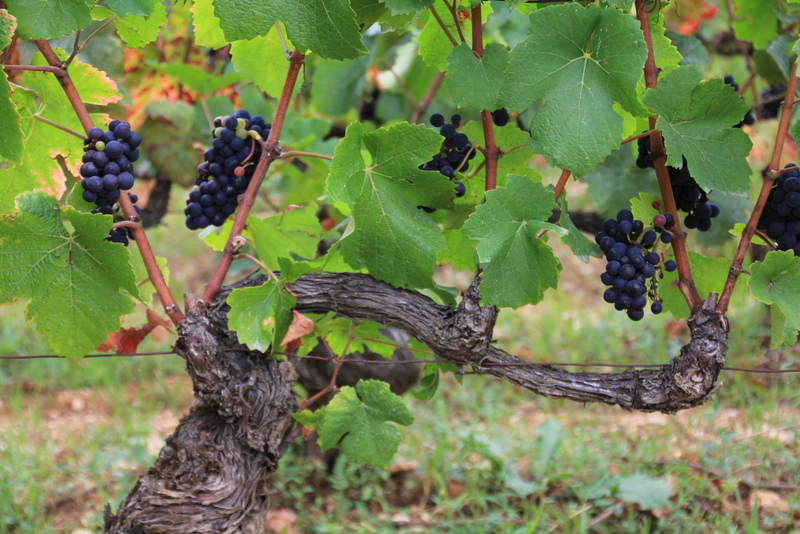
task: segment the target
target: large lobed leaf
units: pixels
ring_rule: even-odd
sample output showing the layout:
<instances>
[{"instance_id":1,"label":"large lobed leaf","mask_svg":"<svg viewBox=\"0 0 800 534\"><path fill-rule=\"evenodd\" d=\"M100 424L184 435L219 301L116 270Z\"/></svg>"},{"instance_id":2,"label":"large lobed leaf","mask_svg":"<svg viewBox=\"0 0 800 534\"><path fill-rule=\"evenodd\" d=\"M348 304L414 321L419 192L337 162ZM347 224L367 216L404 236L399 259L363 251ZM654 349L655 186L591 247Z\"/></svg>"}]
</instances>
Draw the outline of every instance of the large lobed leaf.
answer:
<instances>
[{"instance_id":1,"label":"large lobed leaf","mask_svg":"<svg viewBox=\"0 0 800 534\"><path fill-rule=\"evenodd\" d=\"M452 184L447 178L436 172L419 170L418 167L439 151L442 140L441 136L433 130L420 125L400 124L364 135L360 122L348 126L346 134L336 149L329 175L327 189L333 200L347 204L352 214L351 232L342 242L344 257L355 269L365 267L375 277L400 287L430 287L437 251L445 247L445 242L438 226L417 206L427 206L433 208L452 208L454 192ZM371 156L371 162L366 164L362 155L362 140Z\"/></svg>"},{"instance_id":2,"label":"large lobed leaf","mask_svg":"<svg viewBox=\"0 0 800 534\"><path fill-rule=\"evenodd\" d=\"M751 275L748 280L748 285L754 297L773 308L773 319L778 319L773 326L773 348L782 344L792 345L797 340L797 331L800 327L800 258L795 256L792 251L772 251L767 254L763 262L755 262L750 269Z\"/></svg>"},{"instance_id":3,"label":"large lobed leaf","mask_svg":"<svg viewBox=\"0 0 800 534\"><path fill-rule=\"evenodd\" d=\"M237 333L238 340L253 350L265 351L276 342L282 341L293 319L292 309L295 305L295 298L276 280L271 278L259 286L234 289L228 297L227 302L231 309L228 316L229 328Z\"/></svg>"},{"instance_id":4,"label":"large lobed leaf","mask_svg":"<svg viewBox=\"0 0 800 534\"><path fill-rule=\"evenodd\" d=\"M510 175L506 187L487 192L486 203L478 207L464 225L463 230L467 236L478 241L477 250L480 263L484 269L480 286L483 303L504 307L517 308L525 304L540 302L547 287L556 288L561 266L550 248L538 235L543 230L551 230L560 235L567 235L567 230L547 222L554 204L553 194L545 189L543 185L521 176Z\"/></svg>"},{"instance_id":5,"label":"large lobed leaf","mask_svg":"<svg viewBox=\"0 0 800 534\"><path fill-rule=\"evenodd\" d=\"M399 397L392 393L388 383L376 380L361 380L353 387L345 386L325 408L317 422L320 439L319 444L323 451L337 445L341 439L341 451L364 464L386 467L396 452L402 436L400 431L396 426L387 423L393 422L406 426L414 422L414 417Z\"/></svg>"},{"instance_id":6,"label":"large lobed leaf","mask_svg":"<svg viewBox=\"0 0 800 534\"><path fill-rule=\"evenodd\" d=\"M68 206L60 208L56 199L41 192L30 192L17 197L18 214L0 220L0 304L19 298L30 298L26 311L27 320L36 321L38 330L57 354L73 358L82 356L94 348L120 326L120 316L134 311L130 296L139 296L128 248L105 240L113 217L79 212ZM66 217L74 230L69 232L61 217Z\"/></svg>"},{"instance_id":7,"label":"large lobed leaf","mask_svg":"<svg viewBox=\"0 0 800 534\"><path fill-rule=\"evenodd\" d=\"M742 194L749 190L751 169L746 159L752 145L748 135L740 128L733 128L748 111L748 107L735 91L718 78L703 82L701 71L695 66L683 66L660 78L658 86L648 91L643 100L644 104L656 110L660 114L655 126L662 131L668 153L667 164L676 167L682 167L682 156L686 158L691 173L703 190Z\"/></svg>"},{"instance_id":8,"label":"large lobed leaf","mask_svg":"<svg viewBox=\"0 0 800 534\"><path fill-rule=\"evenodd\" d=\"M513 49L501 95L501 102L512 111L522 111L541 99L542 105L531 122L531 136L536 147L553 165L569 169L578 176L586 175L606 156L618 147L623 134L623 120L612 108L612 103L617 102L630 113L641 115L644 111L637 97L636 88L647 53L643 37L636 21L628 15L617 10L591 5L585 8L574 2L538 10L531 15L531 36Z\"/></svg>"},{"instance_id":9,"label":"large lobed leaf","mask_svg":"<svg viewBox=\"0 0 800 534\"><path fill-rule=\"evenodd\" d=\"M284 22L290 40L301 50L310 50L323 58L344 59L359 57L368 52L362 41L355 13L347 0L214 0L214 13L219 19L221 28L229 42L267 35L276 21Z\"/></svg>"}]
</instances>

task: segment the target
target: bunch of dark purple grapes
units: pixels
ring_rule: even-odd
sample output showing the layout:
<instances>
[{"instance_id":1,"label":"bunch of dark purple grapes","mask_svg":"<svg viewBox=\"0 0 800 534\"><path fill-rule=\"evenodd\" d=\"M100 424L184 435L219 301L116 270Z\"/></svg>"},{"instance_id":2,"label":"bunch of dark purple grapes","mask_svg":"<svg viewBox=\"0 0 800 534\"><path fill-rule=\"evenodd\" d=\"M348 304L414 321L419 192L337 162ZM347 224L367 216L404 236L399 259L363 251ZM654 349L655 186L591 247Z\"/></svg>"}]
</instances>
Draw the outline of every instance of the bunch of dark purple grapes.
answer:
<instances>
[{"instance_id":1,"label":"bunch of dark purple grapes","mask_svg":"<svg viewBox=\"0 0 800 534\"><path fill-rule=\"evenodd\" d=\"M621 210L615 219L607 219L604 224L604 231L598 233L595 239L607 259L606 271L601 274L601 282L608 287L605 291L603 297L606 302L613 304L618 311L625 311L630 319L638 321L643 318L648 296L653 300L651 311L655 314L662 313L663 307L657 292L656 274L661 267L661 256L655 249L659 234L653 230L644 231L644 222L635 220L630 210ZM662 267L668 271L675 270L675 261L669 260Z\"/></svg>"},{"instance_id":2,"label":"bunch of dark purple grapes","mask_svg":"<svg viewBox=\"0 0 800 534\"><path fill-rule=\"evenodd\" d=\"M761 91L761 98L762 102L761 113L764 119L778 118L783 101L787 91L787 87L782 85L770 85L769 87Z\"/></svg>"},{"instance_id":3,"label":"bunch of dark purple grapes","mask_svg":"<svg viewBox=\"0 0 800 534\"><path fill-rule=\"evenodd\" d=\"M751 108L745 115L743 119L736 125L734 126L739 128L743 125L752 125L755 121L755 114ZM731 86L738 93L740 87L734 80L733 76L728 74L724 76L724 83Z\"/></svg>"},{"instance_id":4,"label":"bunch of dark purple grapes","mask_svg":"<svg viewBox=\"0 0 800 534\"><path fill-rule=\"evenodd\" d=\"M215 118L212 147L205 151L204 160L197 168L198 175L195 188L190 192L185 211L185 225L191 230L201 229L210 226L222 226L227 218L234 213L238 205L238 197L246 191L261 155L261 140L267 139L272 125L265 122L264 118L258 115L251 116L246 110L237 110L231 116Z\"/></svg>"},{"instance_id":5,"label":"bunch of dark purple grapes","mask_svg":"<svg viewBox=\"0 0 800 534\"><path fill-rule=\"evenodd\" d=\"M142 141L141 135L132 130L128 122L113 119L109 124L107 132L97 126L89 130L88 137L84 142L84 151L80 173L82 177L83 199L98 206L91 212L117 216L119 209L115 205L124 191L130 190L134 186L133 163L139 159L139 147ZM111 229L108 240L128 245L131 234L126 228ZM131 202L135 204L139 200L135 194L129 194ZM138 206L134 206L138 214Z\"/></svg>"},{"instance_id":6,"label":"bunch of dark purple grapes","mask_svg":"<svg viewBox=\"0 0 800 534\"><path fill-rule=\"evenodd\" d=\"M687 228L702 231L707 231L711 228L712 220L720 214L720 209L717 204L709 203L707 194L691 175L684 157L681 168L667 166L673 194L678 210L688 213L683 222ZM652 158L649 154L650 148L650 136L638 138L638 156L636 162L637 166L642 169L654 167Z\"/></svg>"},{"instance_id":7,"label":"bunch of dark purple grapes","mask_svg":"<svg viewBox=\"0 0 800 534\"><path fill-rule=\"evenodd\" d=\"M758 228L766 231L768 237L776 242L778 250L792 250L796 256L800 256L800 169L793 163L784 167L794 169L777 177L758 223Z\"/></svg>"},{"instance_id":8,"label":"bunch of dark purple grapes","mask_svg":"<svg viewBox=\"0 0 800 534\"><path fill-rule=\"evenodd\" d=\"M467 135L456 130L460 127L461 116L457 114L451 116L451 123L445 123L444 117L438 113L434 113L429 119L431 125L439 129L439 133L444 137L440 152L432 157L430 161L418 167L422 170L428 170L437 171L454 182L456 197L462 197L466 192L466 188L463 182L455 180L455 172L466 172L469 167L469 160L475 157L476 153L469 141Z\"/></svg>"}]
</instances>

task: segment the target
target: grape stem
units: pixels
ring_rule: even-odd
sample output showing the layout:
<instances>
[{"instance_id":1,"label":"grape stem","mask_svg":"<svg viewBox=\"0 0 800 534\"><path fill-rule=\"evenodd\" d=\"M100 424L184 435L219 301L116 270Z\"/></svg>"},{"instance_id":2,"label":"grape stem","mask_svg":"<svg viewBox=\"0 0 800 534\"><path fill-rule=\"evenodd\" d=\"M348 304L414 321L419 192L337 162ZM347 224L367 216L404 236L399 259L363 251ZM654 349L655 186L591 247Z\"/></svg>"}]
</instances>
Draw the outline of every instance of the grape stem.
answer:
<instances>
[{"instance_id":1,"label":"grape stem","mask_svg":"<svg viewBox=\"0 0 800 534\"><path fill-rule=\"evenodd\" d=\"M413 124L420 123L422 118L427 111L436 95L444 80L445 76L445 72L438 72L434 78L431 84L423 98L419 103L415 105L415 110L409 122Z\"/></svg>"},{"instance_id":2,"label":"grape stem","mask_svg":"<svg viewBox=\"0 0 800 534\"><path fill-rule=\"evenodd\" d=\"M289 62L289 67L278 105L274 115L268 139L262 143L262 154L235 216L233 225L223 253L207 286L201 297L203 301L210 303L217 295L222 285L236 253L234 245L235 238L241 235L264 178L272 162L280 156L280 146L278 142L286 115L300 70L304 64L305 55L296 49L291 55Z\"/></svg>"},{"instance_id":3,"label":"grape stem","mask_svg":"<svg viewBox=\"0 0 800 534\"><path fill-rule=\"evenodd\" d=\"M695 310L703 301L698 292L693 280L685 240L685 234L682 230L666 164L666 153L664 149L662 133L656 129L656 118L652 116L649 120L649 127L651 131L651 153L662 199L667 211L672 213L675 222L673 234L672 248L675 255L679 276L679 288L691 310ZM656 87L658 72L655 62L652 37L650 30L649 15L647 7L647 0L636 0L637 17L640 23L647 47L647 56L644 69L646 88L651 89Z\"/></svg>"},{"instance_id":4,"label":"grape stem","mask_svg":"<svg viewBox=\"0 0 800 534\"><path fill-rule=\"evenodd\" d=\"M437 22L454 47L458 46L459 43L457 42L449 30L444 22L441 18L433 5L430 5L429 8L434 18Z\"/></svg>"},{"instance_id":5,"label":"grape stem","mask_svg":"<svg viewBox=\"0 0 800 534\"><path fill-rule=\"evenodd\" d=\"M299 157L309 157L328 160L328 161L332 161L333 157L328 155L310 152L300 151L290 151L282 153L279 157L281 159L291 159Z\"/></svg>"},{"instance_id":6,"label":"grape stem","mask_svg":"<svg viewBox=\"0 0 800 534\"><path fill-rule=\"evenodd\" d=\"M778 169L791 118L798 81L797 76L797 61L796 58L791 67L789 82L778 127L771 161L752 213L743 231L716 309L723 314L727 311L732 293L739 275L742 271L742 265L753 236L756 232L756 227L765 206L775 179L781 173Z\"/></svg>"},{"instance_id":7,"label":"grape stem","mask_svg":"<svg viewBox=\"0 0 800 534\"><path fill-rule=\"evenodd\" d=\"M3 69L7 71L28 71L49 72L58 75L65 75L66 71L58 67L54 66L38 66L16 65L3 65Z\"/></svg>"},{"instance_id":8,"label":"grape stem","mask_svg":"<svg viewBox=\"0 0 800 534\"><path fill-rule=\"evenodd\" d=\"M37 114L35 114L31 117L36 120L49 125L56 128L69 134L77 137L82 140L86 139L85 135L60 124L50 120Z\"/></svg>"},{"instance_id":9,"label":"grape stem","mask_svg":"<svg viewBox=\"0 0 800 534\"><path fill-rule=\"evenodd\" d=\"M462 31L460 21L456 11L456 5L455 0L452 4L447 0L443 0L445 4L448 8L454 21L454 25L459 35L460 39L462 43L466 43L466 40ZM480 25L480 19L478 19ZM472 22L474 23L475 18Z\"/></svg>"},{"instance_id":10,"label":"grape stem","mask_svg":"<svg viewBox=\"0 0 800 534\"><path fill-rule=\"evenodd\" d=\"M487 110L481 110L481 119L484 135L484 147L482 151L485 157L486 168L485 179L485 191L496 189L497 185L497 179L498 161L501 156L501 149L497 146L495 138L493 121L491 111ZM481 19L481 5L479 4L472 8L471 14L472 20L472 50L474 55L479 59L483 58L484 52Z\"/></svg>"},{"instance_id":11,"label":"grape stem","mask_svg":"<svg viewBox=\"0 0 800 534\"><path fill-rule=\"evenodd\" d=\"M179 324L182 319L183 315L172 294L157 263L156 259L143 228L139 227L130 229L141 255L149 277L166 312L175 325ZM62 69L65 63L61 61L45 39L37 39L35 43L51 67L58 67L63 73L55 73L57 79L84 129L87 133L94 125L89 113L67 71ZM130 221L138 222L139 218L128 195L121 195L118 202L126 218Z\"/></svg>"},{"instance_id":12,"label":"grape stem","mask_svg":"<svg viewBox=\"0 0 800 534\"><path fill-rule=\"evenodd\" d=\"M620 142L620 145L623 145L639 139L642 138L650 136L654 133L651 129L647 131L642 133L638 135L630 137Z\"/></svg>"},{"instance_id":13,"label":"grape stem","mask_svg":"<svg viewBox=\"0 0 800 534\"><path fill-rule=\"evenodd\" d=\"M556 203L557 202L565 188L571 174L571 171L567 169L563 169L561 174L554 190L554 195Z\"/></svg>"}]
</instances>

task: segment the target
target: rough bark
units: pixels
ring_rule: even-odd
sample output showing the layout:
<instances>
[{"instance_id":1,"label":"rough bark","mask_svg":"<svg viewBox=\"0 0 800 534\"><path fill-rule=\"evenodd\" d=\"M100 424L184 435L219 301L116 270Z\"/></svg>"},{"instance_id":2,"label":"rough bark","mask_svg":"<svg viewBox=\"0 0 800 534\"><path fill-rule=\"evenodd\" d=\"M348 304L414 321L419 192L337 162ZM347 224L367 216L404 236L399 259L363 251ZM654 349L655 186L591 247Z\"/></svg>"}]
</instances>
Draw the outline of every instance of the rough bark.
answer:
<instances>
[{"instance_id":1,"label":"rough bark","mask_svg":"<svg viewBox=\"0 0 800 534\"><path fill-rule=\"evenodd\" d=\"M334 312L358 320L368 319L399 328L426 344L437 356L471 368L473 372L497 376L546 397L567 399L582 402L601 402L629 409L670 413L702 404L715 391L716 381L725 361L727 350L728 320L714 311L717 296L713 294L692 315L689 321L692 340L682 348L678 356L658 369L632 370L619 373L571 372L551 366L533 366L495 346L491 338L497 314L497 308L479 305L478 278L472 285L457 308L439 305L423 295L395 288L366 275L349 273L322 273L304 276L289 286L297 298L297 309L302 312ZM263 277L255 277L247 281L247 285L262 283Z\"/></svg>"},{"instance_id":2,"label":"rough bark","mask_svg":"<svg viewBox=\"0 0 800 534\"><path fill-rule=\"evenodd\" d=\"M134 534L199 533L227 534L264 532L269 496L268 479L288 445L287 437L293 425L292 413L298 409L290 383L295 377L294 368L286 362L281 363L261 353L247 350L227 328L227 310L223 296L207 311L198 304L192 305L180 327L176 351L185 358L197 401L167 441L154 465L142 476L114 516L107 505L105 517L105 532Z\"/></svg>"},{"instance_id":3,"label":"rough bark","mask_svg":"<svg viewBox=\"0 0 800 534\"><path fill-rule=\"evenodd\" d=\"M268 479L292 438L292 414L297 408L290 384L297 377L293 365L245 348L227 328L227 296L233 287L224 288L208 310L200 303L192 303L180 328L176 351L185 358L198 401L165 444L154 466L137 483L115 516L106 508L106 532L140 534L185 533L263 533L268 503ZM343 273L306 274L290 286L301 312L333 312L358 320L371 320L400 329L426 344L436 355L480 374L492 374L547 397L618 405L629 410L673 412L704 403L716 389L716 382L727 352L727 319L715 311L716 295L712 294L690 317L691 339L674 359L660 368L612 373L569 372L550 366L532 366L494 346L492 334L498 311L494 306L480 306L477 277L456 308L445 307L418 293L398 289L363 274ZM237 283L235 287L260 285L267 277L257 275Z\"/></svg>"}]
</instances>

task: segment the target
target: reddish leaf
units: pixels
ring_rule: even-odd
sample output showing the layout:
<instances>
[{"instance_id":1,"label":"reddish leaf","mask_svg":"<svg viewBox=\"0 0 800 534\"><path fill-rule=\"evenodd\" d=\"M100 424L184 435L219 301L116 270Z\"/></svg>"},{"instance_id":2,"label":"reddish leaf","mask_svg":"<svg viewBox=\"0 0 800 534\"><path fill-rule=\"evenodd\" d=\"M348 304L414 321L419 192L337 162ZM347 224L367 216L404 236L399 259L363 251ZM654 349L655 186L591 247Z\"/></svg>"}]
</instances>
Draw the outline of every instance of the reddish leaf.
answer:
<instances>
[{"instance_id":1,"label":"reddish leaf","mask_svg":"<svg viewBox=\"0 0 800 534\"><path fill-rule=\"evenodd\" d=\"M302 345L302 337L313 332L314 328L314 324L312 320L293 309L294 318L281 344L285 348L287 352L292 352Z\"/></svg>"},{"instance_id":2,"label":"reddish leaf","mask_svg":"<svg viewBox=\"0 0 800 534\"><path fill-rule=\"evenodd\" d=\"M147 313L148 322L141 326L134 328L122 328L119 332L108 333L108 339L99 345L96 350L100 352L116 351L119 354L131 354L136 353L138 346L147 335L157 327L161 326L170 331L170 322L148 308Z\"/></svg>"}]
</instances>

